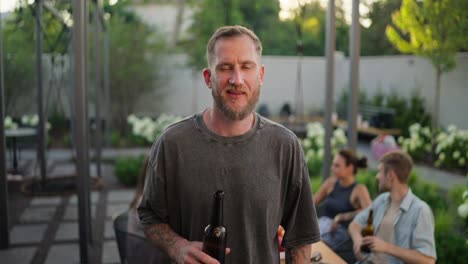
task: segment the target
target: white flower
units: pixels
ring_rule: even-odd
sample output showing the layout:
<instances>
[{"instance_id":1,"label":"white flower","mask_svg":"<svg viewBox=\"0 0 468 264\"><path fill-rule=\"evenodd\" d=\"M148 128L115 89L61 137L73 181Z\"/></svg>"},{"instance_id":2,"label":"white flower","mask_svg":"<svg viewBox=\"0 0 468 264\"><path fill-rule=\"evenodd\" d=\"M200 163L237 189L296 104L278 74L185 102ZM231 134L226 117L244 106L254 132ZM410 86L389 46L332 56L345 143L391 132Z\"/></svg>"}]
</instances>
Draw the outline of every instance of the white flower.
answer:
<instances>
[{"instance_id":1,"label":"white flower","mask_svg":"<svg viewBox=\"0 0 468 264\"><path fill-rule=\"evenodd\" d=\"M421 127L422 126L418 123L416 123L412 124L409 128L409 130L411 134L414 133L418 133Z\"/></svg>"},{"instance_id":2,"label":"white flower","mask_svg":"<svg viewBox=\"0 0 468 264\"><path fill-rule=\"evenodd\" d=\"M16 129L18 126L18 124L14 122L12 118L8 116L6 116L4 120L4 125L5 129Z\"/></svg>"},{"instance_id":3,"label":"white flower","mask_svg":"<svg viewBox=\"0 0 468 264\"><path fill-rule=\"evenodd\" d=\"M462 198L465 203L467 203L468 201L468 190L465 190L463 193Z\"/></svg>"},{"instance_id":4,"label":"white flower","mask_svg":"<svg viewBox=\"0 0 468 264\"><path fill-rule=\"evenodd\" d=\"M460 166L464 166L466 162L465 158L460 158L458 162L458 163Z\"/></svg>"},{"instance_id":5,"label":"white flower","mask_svg":"<svg viewBox=\"0 0 468 264\"><path fill-rule=\"evenodd\" d=\"M457 211L458 211L459 216L460 216L465 219L468 217L468 203L464 203L459 206Z\"/></svg>"},{"instance_id":6,"label":"white flower","mask_svg":"<svg viewBox=\"0 0 468 264\"><path fill-rule=\"evenodd\" d=\"M444 161L445 159L445 153L441 153L440 155L439 153L439 160Z\"/></svg>"},{"instance_id":7,"label":"white flower","mask_svg":"<svg viewBox=\"0 0 468 264\"><path fill-rule=\"evenodd\" d=\"M451 124L447 127L447 131L450 133L456 133L457 129L457 126L453 124Z\"/></svg>"},{"instance_id":8,"label":"white flower","mask_svg":"<svg viewBox=\"0 0 468 264\"><path fill-rule=\"evenodd\" d=\"M424 150L428 152L432 151L431 150L431 144L427 144L424 146Z\"/></svg>"},{"instance_id":9,"label":"white flower","mask_svg":"<svg viewBox=\"0 0 468 264\"><path fill-rule=\"evenodd\" d=\"M431 136L431 132L429 128L428 127L424 127L422 130L422 134L427 136L430 137Z\"/></svg>"},{"instance_id":10,"label":"white flower","mask_svg":"<svg viewBox=\"0 0 468 264\"><path fill-rule=\"evenodd\" d=\"M319 159L323 159L324 153L324 151L322 147L321 150L320 148L317 152L317 155Z\"/></svg>"},{"instance_id":11,"label":"white flower","mask_svg":"<svg viewBox=\"0 0 468 264\"><path fill-rule=\"evenodd\" d=\"M39 122L39 117L36 113L35 115L32 115L29 121L29 125L32 126L37 126L37 125Z\"/></svg>"},{"instance_id":12,"label":"white flower","mask_svg":"<svg viewBox=\"0 0 468 264\"><path fill-rule=\"evenodd\" d=\"M458 159L460 156L460 152L458 151L454 151L452 156L454 159Z\"/></svg>"}]
</instances>

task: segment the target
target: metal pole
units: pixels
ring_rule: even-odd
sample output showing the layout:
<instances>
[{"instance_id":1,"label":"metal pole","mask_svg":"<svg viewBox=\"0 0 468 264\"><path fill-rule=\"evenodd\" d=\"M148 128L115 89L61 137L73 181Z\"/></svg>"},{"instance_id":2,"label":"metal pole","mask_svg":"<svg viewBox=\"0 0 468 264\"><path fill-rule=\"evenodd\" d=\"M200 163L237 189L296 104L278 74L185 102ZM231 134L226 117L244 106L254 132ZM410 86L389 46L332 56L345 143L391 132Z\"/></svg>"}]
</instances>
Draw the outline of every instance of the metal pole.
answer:
<instances>
[{"instance_id":1,"label":"metal pole","mask_svg":"<svg viewBox=\"0 0 468 264\"><path fill-rule=\"evenodd\" d=\"M104 69L104 82L105 104L106 117L105 130L105 143L107 147L110 147L110 130L112 122L111 110L110 102L110 98L109 75L109 35L108 31L105 31L104 36L104 61L103 65Z\"/></svg>"},{"instance_id":2,"label":"metal pole","mask_svg":"<svg viewBox=\"0 0 468 264\"><path fill-rule=\"evenodd\" d=\"M3 54L2 33L2 18L0 12L0 116L1 120L0 125L0 188L0 249L5 249L10 246L9 227L9 220L8 197L7 177L6 168L6 159L5 155L6 151L4 124L4 81Z\"/></svg>"},{"instance_id":3,"label":"metal pole","mask_svg":"<svg viewBox=\"0 0 468 264\"><path fill-rule=\"evenodd\" d=\"M360 46L360 35L359 12L359 0L353 0L352 5L352 21L350 39L350 85L349 90L348 113L348 147L355 151L357 147L357 116L358 112L359 86L359 68Z\"/></svg>"},{"instance_id":4,"label":"metal pole","mask_svg":"<svg viewBox=\"0 0 468 264\"><path fill-rule=\"evenodd\" d=\"M87 76L87 40L86 36L87 18L88 11L86 1L78 0L73 0L73 15L74 27L73 31L74 67L74 80L75 84L74 88L76 123L76 129L77 171L79 226L80 256L81 263L88 263L90 252L89 243L91 240L90 226L89 201L89 160L88 145L89 141L88 137L87 118L87 87L88 83Z\"/></svg>"},{"instance_id":5,"label":"metal pole","mask_svg":"<svg viewBox=\"0 0 468 264\"><path fill-rule=\"evenodd\" d=\"M44 183L46 179L46 162L45 158L46 142L45 120L46 120L44 108L43 104L44 100L42 76L42 26L41 28L42 20L42 5L41 0L36 0L35 4L36 16L35 14L36 28L36 64L37 86L37 102L39 122L38 131L38 151L37 153L40 166L40 174L42 183Z\"/></svg>"},{"instance_id":6,"label":"metal pole","mask_svg":"<svg viewBox=\"0 0 468 264\"><path fill-rule=\"evenodd\" d=\"M334 85L334 60L336 32L335 25L335 4L334 0L329 0L328 3L327 15L326 34L326 48L325 52L327 61L326 64L326 82L325 87L326 91L324 125L325 130L324 141L324 156L322 172L322 176L324 180L329 177L330 173L331 161L332 152L331 154L331 140L333 127L332 120L333 105Z\"/></svg>"},{"instance_id":7,"label":"metal pole","mask_svg":"<svg viewBox=\"0 0 468 264\"><path fill-rule=\"evenodd\" d=\"M102 176L101 171L102 138L102 123L100 101L102 96L101 83L101 68L100 66L101 62L100 58L101 54L100 37L100 23L99 4L99 0L95 0L94 21L94 27L95 31L94 42L94 61L95 71L94 75L95 87L95 124L96 128L95 133L95 156L96 160L97 176L100 177Z\"/></svg>"}]
</instances>

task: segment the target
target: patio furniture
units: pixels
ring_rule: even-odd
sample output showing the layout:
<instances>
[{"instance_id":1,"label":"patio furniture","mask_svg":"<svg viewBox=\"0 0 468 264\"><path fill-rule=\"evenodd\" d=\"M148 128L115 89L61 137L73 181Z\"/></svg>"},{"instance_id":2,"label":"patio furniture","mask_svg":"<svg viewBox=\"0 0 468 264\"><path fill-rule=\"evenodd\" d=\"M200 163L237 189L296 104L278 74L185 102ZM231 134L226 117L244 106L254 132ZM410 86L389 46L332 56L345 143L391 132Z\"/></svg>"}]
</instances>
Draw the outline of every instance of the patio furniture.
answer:
<instances>
[{"instance_id":1,"label":"patio furniture","mask_svg":"<svg viewBox=\"0 0 468 264\"><path fill-rule=\"evenodd\" d=\"M18 167L18 152L17 139L21 138L30 137L36 136L37 133L36 129L30 128L17 128L15 129L6 130L5 132L5 136L7 140L11 138L13 155L12 162L12 168L9 172L14 175L21 174Z\"/></svg>"},{"instance_id":2,"label":"patio furniture","mask_svg":"<svg viewBox=\"0 0 468 264\"><path fill-rule=\"evenodd\" d=\"M113 225L120 258L122 264L129 264L146 263L151 264L168 263L170 262L166 254L151 244L147 239L147 238L139 234L130 231L128 225L129 217L134 217L127 211L118 215L113 221Z\"/></svg>"}]
</instances>

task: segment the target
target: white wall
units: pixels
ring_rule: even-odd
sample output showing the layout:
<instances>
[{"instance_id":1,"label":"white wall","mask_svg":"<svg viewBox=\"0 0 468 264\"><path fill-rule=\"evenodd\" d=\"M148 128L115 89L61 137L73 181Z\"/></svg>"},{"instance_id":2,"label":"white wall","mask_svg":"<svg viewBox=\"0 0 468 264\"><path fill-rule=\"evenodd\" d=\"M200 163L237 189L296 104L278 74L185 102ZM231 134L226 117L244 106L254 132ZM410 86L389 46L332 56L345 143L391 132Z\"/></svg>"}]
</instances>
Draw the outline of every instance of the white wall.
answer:
<instances>
[{"instance_id":1,"label":"white wall","mask_svg":"<svg viewBox=\"0 0 468 264\"><path fill-rule=\"evenodd\" d=\"M428 60L413 56L378 56L374 57L361 57L360 66L360 88L365 90L370 97L379 89L386 93L394 91L403 96L409 96L414 89L420 89L420 95L426 99L427 107L431 110L435 86L435 77L433 68ZM201 71L196 73L197 78L193 79L192 71L185 65L185 57L177 54L168 65L172 73L168 85L164 105L166 112L184 116L203 109L211 104L211 94L204 84ZM297 58L292 56L264 56L263 61L265 68L265 83L263 87L260 102L267 104L272 113L277 113L283 103L288 102L294 107L294 103L297 75ZM467 83L468 71L468 52L457 55L457 68L443 76L442 80L440 114L440 121L442 125L454 124L461 128L468 129L468 115L464 113L468 99L468 87ZM303 93L304 107L307 112L322 109L325 98L325 72L326 60L322 57L304 57L302 67ZM335 100L347 85L349 78L349 60L337 52L335 59Z\"/></svg>"}]
</instances>

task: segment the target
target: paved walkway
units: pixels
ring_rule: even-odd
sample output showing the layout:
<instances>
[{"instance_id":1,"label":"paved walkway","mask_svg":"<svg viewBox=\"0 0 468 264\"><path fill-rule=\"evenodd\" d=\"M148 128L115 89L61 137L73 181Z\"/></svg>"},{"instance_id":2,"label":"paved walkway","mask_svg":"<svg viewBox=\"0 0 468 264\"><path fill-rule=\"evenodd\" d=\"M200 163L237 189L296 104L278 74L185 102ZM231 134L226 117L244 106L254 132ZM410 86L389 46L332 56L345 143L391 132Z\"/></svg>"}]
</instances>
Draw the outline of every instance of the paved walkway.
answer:
<instances>
[{"instance_id":1,"label":"paved walkway","mask_svg":"<svg viewBox=\"0 0 468 264\"><path fill-rule=\"evenodd\" d=\"M18 190L11 190L10 199L10 241L11 247L6 250L0 250L0 257L1 263L14 264L49 264L80 263L79 252L78 217L77 194L43 197L26 197ZM134 193L134 189L124 188L117 183L112 174L112 168L108 166L103 166L103 175L104 187L99 190L92 190L91 195L92 229L93 243L91 250L90 263L100 263L105 264L120 263L113 227L112 219L118 214L127 210Z\"/></svg>"},{"instance_id":2,"label":"paved walkway","mask_svg":"<svg viewBox=\"0 0 468 264\"><path fill-rule=\"evenodd\" d=\"M47 197L31 197L25 196L14 182L9 182L10 235L11 247L6 250L0 250L0 257L1 263L12 264L48 264L79 263L79 248L78 225L77 198L76 194ZM93 190L91 194L92 216L92 233L94 241L90 263L103 264L120 263L112 222L113 217L127 210L134 193L134 189L125 188L119 184L113 174L113 166L103 165L102 170L102 180L105 186L100 190ZM70 161L73 156L71 150L55 150L48 153L49 160L54 160L49 165L50 172L48 177L62 176L75 173L75 167ZM436 183L447 189L460 184L467 184L465 177L425 167L417 166L416 169L423 178ZM147 154L148 149L132 149L128 150L104 150L103 159L121 156L131 156ZM37 171L37 166L32 165L30 160L34 160L36 154L32 151L23 151L21 159L23 165ZM377 161L372 157L369 147L365 144L359 144L359 151L368 156L370 168L376 168ZM91 175L95 175L95 169L92 165Z\"/></svg>"}]
</instances>

